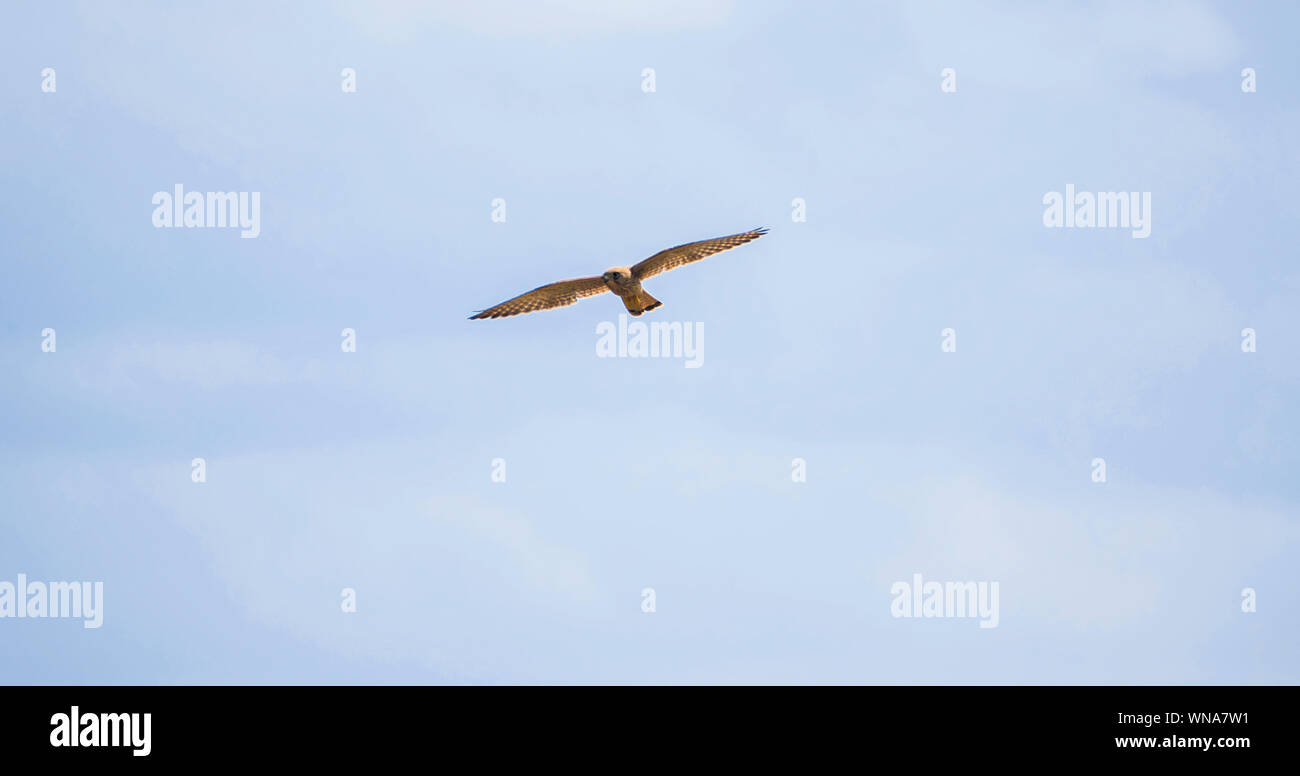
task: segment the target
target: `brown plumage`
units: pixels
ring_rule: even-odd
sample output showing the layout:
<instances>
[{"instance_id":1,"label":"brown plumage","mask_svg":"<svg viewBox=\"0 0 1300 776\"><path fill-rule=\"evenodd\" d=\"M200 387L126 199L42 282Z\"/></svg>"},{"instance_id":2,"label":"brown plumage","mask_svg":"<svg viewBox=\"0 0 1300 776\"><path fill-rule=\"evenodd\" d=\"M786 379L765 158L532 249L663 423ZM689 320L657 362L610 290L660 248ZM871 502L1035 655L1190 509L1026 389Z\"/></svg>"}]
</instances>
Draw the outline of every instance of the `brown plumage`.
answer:
<instances>
[{"instance_id":1,"label":"brown plumage","mask_svg":"<svg viewBox=\"0 0 1300 776\"><path fill-rule=\"evenodd\" d=\"M629 313L636 317L663 304L641 288L642 280L754 240L766 233L767 229L759 228L747 232L680 245L660 252L629 267L615 267L598 276L566 280L542 286L473 315L470 320L505 317L571 305L583 298L610 291L621 297Z\"/></svg>"}]
</instances>

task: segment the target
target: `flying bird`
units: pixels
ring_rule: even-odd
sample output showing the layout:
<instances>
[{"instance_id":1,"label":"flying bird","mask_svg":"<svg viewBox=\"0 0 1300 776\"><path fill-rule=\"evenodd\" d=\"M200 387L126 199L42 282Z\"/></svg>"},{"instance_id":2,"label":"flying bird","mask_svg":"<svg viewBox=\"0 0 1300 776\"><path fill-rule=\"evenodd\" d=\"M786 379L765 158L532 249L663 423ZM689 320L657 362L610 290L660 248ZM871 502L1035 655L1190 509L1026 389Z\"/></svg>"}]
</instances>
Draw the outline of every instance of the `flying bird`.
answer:
<instances>
[{"instance_id":1,"label":"flying bird","mask_svg":"<svg viewBox=\"0 0 1300 776\"><path fill-rule=\"evenodd\" d=\"M614 267L597 276L563 280L543 286L476 313L469 320L507 317L537 311L572 305L580 299L610 291L620 297L631 315L638 316L663 304L642 288L641 281L661 273L752 241L768 232L764 227L747 232L680 245L660 252L631 266Z\"/></svg>"}]
</instances>

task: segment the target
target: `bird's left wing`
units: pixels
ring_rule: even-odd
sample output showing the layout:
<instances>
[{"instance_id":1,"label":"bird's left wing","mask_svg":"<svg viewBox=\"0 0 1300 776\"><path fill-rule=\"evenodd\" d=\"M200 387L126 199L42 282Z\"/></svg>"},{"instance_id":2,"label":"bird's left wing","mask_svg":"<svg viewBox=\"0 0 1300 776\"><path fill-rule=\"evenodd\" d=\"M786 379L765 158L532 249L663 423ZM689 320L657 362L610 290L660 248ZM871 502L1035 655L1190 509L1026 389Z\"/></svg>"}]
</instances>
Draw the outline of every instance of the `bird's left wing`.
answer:
<instances>
[{"instance_id":1,"label":"bird's left wing","mask_svg":"<svg viewBox=\"0 0 1300 776\"><path fill-rule=\"evenodd\" d=\"M602 277L594 276L560 281L542 286L473 315L469 320L507 317L530 312L571 305L582 298L599 294L608 290Z\"/></svg>"},{"instance_id":2,"label":"bird's left wing","mask_svg":"<svg viewBox=\"0 0 1300 776\"><path fill-rule=\"evenodd\" d=\"M660 252L632 266L631 271L633 278L639 281L686 264L694 262L706 257L738 246L758 238L767 232L764 227L743 233L680 245Z\"/></svg>"}]
</instances>

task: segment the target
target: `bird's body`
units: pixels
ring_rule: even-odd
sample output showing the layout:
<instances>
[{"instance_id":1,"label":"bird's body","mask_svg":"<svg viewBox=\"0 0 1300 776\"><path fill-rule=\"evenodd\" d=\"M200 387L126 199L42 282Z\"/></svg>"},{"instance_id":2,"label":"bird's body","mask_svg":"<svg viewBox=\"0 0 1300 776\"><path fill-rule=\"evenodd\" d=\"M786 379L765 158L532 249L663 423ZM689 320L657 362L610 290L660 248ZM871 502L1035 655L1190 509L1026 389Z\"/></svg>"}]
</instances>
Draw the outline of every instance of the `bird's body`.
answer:
<instances>
[{"instance_id":1,"label":"bird's body","mask_svg":"<svg viewBox=\"0 0 1300 776\"><path fill-rule=\"evenodd\" d=\"M615 267L606 271L602 276L606 286L610 291L621 298L630 314L637 316L661 306L660 302L642 289L640 281L633 276L631 267Z\"/></svg>"},{"instance_id":2,"label":"bird's body","mask_svg":"<svg viewBox=\"0 0 1300 776\"><path fill-rule=\"evenodd\" d=\"M629 313L636 317L663 304L642 288L642 280L753 240L766 233L766 229L756 229L748 232L681 245L660 252L634 265L610 268L600 276L565 280L543 286L473 315L471 319L499 318L574 304L580 299L609 291L620 297Z\"/></svg>"}]
</instances>

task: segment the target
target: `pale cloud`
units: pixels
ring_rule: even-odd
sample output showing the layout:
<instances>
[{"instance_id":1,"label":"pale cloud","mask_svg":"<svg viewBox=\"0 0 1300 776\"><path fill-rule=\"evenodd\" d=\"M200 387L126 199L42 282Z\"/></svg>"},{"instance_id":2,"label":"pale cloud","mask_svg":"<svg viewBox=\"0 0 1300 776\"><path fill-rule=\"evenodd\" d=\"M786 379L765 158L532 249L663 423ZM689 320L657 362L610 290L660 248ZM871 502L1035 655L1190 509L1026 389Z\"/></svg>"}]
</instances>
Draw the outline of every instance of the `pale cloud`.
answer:
<instances>
[{"instance_id":1,"label":"pale cloud","mask_svg":"<svg viewBox=\"0 0 1300 776\"><path fill-rule=\"evenodd\" d=\"M630 31L665 31L718 25L730 15L735 5L734 0L649 0L645 2L629 2L598 0L542 0L538 2L519 2L515 0L483 0L479 2L420 2L416 0L389 0L375 3L340 3L335 6L340 14L362 29L380 38L407 39L430 27L451 26L486 36L547 38L596 35Z\"/></svg>"},{"instance_id":2,"label":"pale cloud","mask_svg":"<svg viewBox=\"0 0 1300 776\"><path fill-rule=\"evenodd\" d=\"M1300 539L1300 526L1276 509L1187 488L1162 488L1146 485L1087 482L1086 460L1078 465L1081 486L1067 498L1061 493L1045 493L1019 482L1007 487L984 474L941 478L895 493L899 508L914 528L911 542L891 564L898 579L916 571L942 580L1000 580L1004 624L1031 619L1093 634L1124 628L1140 628L1143 621L1185 633L1223 626L1239 614L1232 605L1240 581L1261 565L1278 564Z\"/></svg>"},{"instance_id":3,"label":"pale cloud","mask_svg":"<svg viewBox=\"0 0 1300 776\"><path fill-rule=\"evenodd\" d=\"M541 529L531 516L499 498L505 488L489 489L486 464L478 496L456 480L445 450L406 445L291 450L207 459L207 483L191 483L185 462L136 468L129 485L201 541L215 573L225 581L237 606L258 620L333 649L385 660L410 660L466 679L488 672L518 671L529 662L509 650L536 617L553 610L580 617L606 598L593 579L584 553L554 538L557 528ZM347 615L340 610L340 591L347 586L357 590L358 612ZM360 625L342 628L347 616Z\"/></svg>"},{"instance_id":4,"label":"pale cloud","mask_svg":"<svg viewBox=\"0 0 1300 776\"><path fill-rule=\"evenodd\" d=\"M918 56L933 69L936 85L940 67L956 67L960 83L994 82L1004 88L1045 89L1073 89L1138 87L1150 72L1176 77L1232 67L1241 45L1229 22L1204 3L1127 2L1110 0L1083 4L963 3L902 3L903 16L917 46Z\"/></svg>"}]
</instances>

